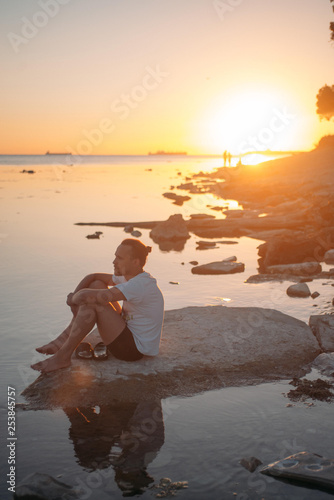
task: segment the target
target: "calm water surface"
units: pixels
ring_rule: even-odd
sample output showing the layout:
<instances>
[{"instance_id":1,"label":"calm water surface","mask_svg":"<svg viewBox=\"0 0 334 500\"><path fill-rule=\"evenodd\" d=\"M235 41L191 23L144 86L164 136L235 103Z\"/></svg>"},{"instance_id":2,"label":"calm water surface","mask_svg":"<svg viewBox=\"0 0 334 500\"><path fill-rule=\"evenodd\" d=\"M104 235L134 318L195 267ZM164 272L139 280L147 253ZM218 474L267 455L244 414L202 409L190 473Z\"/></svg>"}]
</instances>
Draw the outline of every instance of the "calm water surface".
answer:
<instances>
[{"instance_id":1,"label":"calm water surface","mask_svg":"<svg viewBox=\"0 0 334 500\"><path fill-rule=\"evenodd\" d=\"M246 471L237 462L244 456L255 455L266 464L303 450L333 457L333 407L325 402L309 407L301 403L289 408L284 394L292 387L286 382L239 388L225 388L189 398L174 398L137 405L114 405L102 408L69 408L52 411L17 411L17 480L33 472L44 472L83 489L87 498L99 499L138 495L142 498L155 498L157 491L150 488L163 477L169 477L174 481L189 481L189 488L178 493L179 499L280 499L284 498L315 499L330 498L328 493L288 484ZM69 164L61 158L30 157L4 158L0 159L0 234L2 290L1 347L1 430L2 440L0 498L9 498L5 477L8 472L6 443L7 385L16 388L17 402L24 402L19 392L36 379L36 373L28 366L41 358L33 349L61 331L70 317L63 300L84 275L96 271L112 272L113 251L125 234L122 229L104 227L101 240L87 240L84 236L98 229L73 225L81 221L105 221L163 220L175 212L187 217L193 213L213 213L206 205L229 204L236 207L236 202L218 200L212 195L195 196L182 207L175 207L161 195L193 172L221 167L221 159L144 157L110 157L86 159L84 164ZM275 308L305 321L313 314L332 311L330 303L333 293L330 280L310 283L311 291L320 291L318 300L288 298L285 293L288 283L244 284L246 277L257 273L257 246L263 242L247 238L235 239L236 245L220 245L216 250L196 251L196 238L192 236L182 251L163 252L149 239L149 230L143 230L142 240L154 247L147 268L157 279L166 299L166 310L193 305L222 304L226 306L255 306ZM203 263L224 258L235 254L247 266L244 274L226 276L193 276L189 262L193 259ZM20 173L22 168L36 170L34 175Z\"/></svg>"}]
</instances>

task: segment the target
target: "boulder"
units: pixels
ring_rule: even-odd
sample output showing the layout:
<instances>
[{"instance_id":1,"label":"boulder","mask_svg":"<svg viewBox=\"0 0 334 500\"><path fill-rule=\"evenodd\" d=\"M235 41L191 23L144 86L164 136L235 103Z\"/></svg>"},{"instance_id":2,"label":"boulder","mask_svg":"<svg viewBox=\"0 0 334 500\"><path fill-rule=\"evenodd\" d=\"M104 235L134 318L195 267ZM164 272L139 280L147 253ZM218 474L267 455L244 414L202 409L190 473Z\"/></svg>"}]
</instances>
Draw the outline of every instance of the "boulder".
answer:
<instances>
[{"instance_id":1,"label":"boulder","mask_svg":"<svg viewBox=\"0 0 334 500\"><path fill-rule=\"evenodd\" d=\"M173 240L171 241L180 240L186 240L191 237L188 231L187 226L181 214L177 214L170 216L168 220L159 223L151 230L150 235L154 242L158 243L162 241L166 241Z\"/></svg>"},{"instance_id":2,"label":"boulder","mask_svg":"<svg viewBox=\"0 0 334 500\"><path fill-rule=\"evenodd\" d=\"M288 274L300 276L307 276L316 274L321 273L322 269L321 265L317 262L304 262L304 263L270 266L266 268L266 272L270 274Z\"/></svg>"},{"instance_id":3,"label":"boulder","mask_svg":"<svg viewBox=\"0 0 334 500\"><path fill-rule=\"evenodd\" d=\"M217 306L190 307L166 312L163 333L159 355L155 357L147 357L132 363L118 360L111 356L105 361L84 360L78 359L73 355L71 367L40 376L24 390L23 394L32 409L87 405L108 404L112 401L140 401L179 395L184 396L198 393L202 391L238 384L248 384L285 377L300 376L304 366L309 365L321 351L315 337L307 324L292 317L275 310L254 307L244 308ZM87 339L94 346L100 339L95 330ZM35 372L31 371L31 376L35 377Z\"/></svg>"},{"instance_id":4,"label":"boulder","mask_svg":"<svg viewBox=\"0 0 334 500\"><path fill-rule=\"evenodd\" d=\"M16 499L23 499L32 498L40 500L73 500L82 498L81 494L82 492L66 484L61 482L46 474L38 473L33 473L23 479L16 487L15 496Z\"/></svg>"},{"instance_id":5,"label":"boulder","mask_svg":"<svg viewBox=\"0 0 334 500\"><path fill-rule=\"evenodd\" d=\"M264 243L258 247L258 252L261 259L260 266L262 270L268 267L268 266L306 262L320 262L324 257L326 251L333 247L334 239L334 228L324 228L318 231L313 230L306 233L300 231L292 233L290 231L280 236L275 237Z\"/></svg>"},{"instance_id":6,"label":"boulder","mask_svg":"<svg viewBox=\"0 0 334 500\"><path fill-rule=\"evenodd\" d=\"M314 367L322 373L323 375L328 376L334 376L334 352L328 353L322 352L324 353L319 354L313 362L312 365Z\"/></svg>"},{"instance_id":7,"label":"boulder","mask_svg":"<svg viewBox=\"0 0 334 500\"><path fill-rule=\"evenodd\" d=\"M256 470L259 465L262 465L262 461L257 458L252 456L253 457L245 457L240 460L239 463L250 472L252 473Z\"/></svg>"},{"instance_id":8,"label":"boulder","mask_svg":"<svg viewBox=\"0 0 334 500\"><path fill-rule=\"evenodd\" d=\"M316 337L319 344L322 350L326 352L334 352L334 315L325 314L323 315L312 315L309 320L309 325L313 333Z\"/></svg>"},{"instance_id":9,"label":"boulder","mask_svg":"<svg viewBox=\"0 0 334 500\"><path fill-rule=\"evenodd\" d=\"M245 266L243 263L226 260L221 260L223 261L214 262L198 266L193 267L190 271L194 274L208 275L227 274L231 274L244 272Z\"/></svg>"},{"instance_id":10,"label":"boulder","mask_svg":"<svg viewBox=\"0 0 334 500\"><path fill-rule=\"evenodd\" d=\"M331 249L326 252L324 256L324 260L326 264L334 264L334 249Z\"/></svg>"},{"instance_id":11,"label":"boulder","mask_svg":"<svg viewBox=\"0 0 334 500\"><path fill-rule=\"evenodd\" d=\"M307 284L305 283L299 283L289 286L286 292L288 296L293 297L299 297L303 298L310 297L311 293L309 288Z\"/></svg>"}]
</instances>

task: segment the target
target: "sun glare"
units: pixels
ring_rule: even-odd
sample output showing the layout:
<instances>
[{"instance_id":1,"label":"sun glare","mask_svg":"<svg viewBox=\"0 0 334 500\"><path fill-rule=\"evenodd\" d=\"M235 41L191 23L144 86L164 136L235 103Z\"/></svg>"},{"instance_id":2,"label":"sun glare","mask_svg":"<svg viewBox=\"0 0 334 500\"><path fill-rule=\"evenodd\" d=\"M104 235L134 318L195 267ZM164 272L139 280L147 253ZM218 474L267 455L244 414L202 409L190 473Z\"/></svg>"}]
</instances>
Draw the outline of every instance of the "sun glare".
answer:
<instances>
[{"instance_id":1,"label":"sun glare","mask_svg":"<svg viewBox=\"0 0 334 500\"><path fill-rule=\"evenodd\" d=\"M219 154L226 150L236 155L250 151L260 151L281 149L282 134L289 124L289 115L284 116L284 109L288 108L281 103L285 100L277 92L268 90L251 91L243 89L234 89L232 93L228 93L213 102L207 111L200 127L201 141L203 146Z\"/></svg>"}]
</instances>

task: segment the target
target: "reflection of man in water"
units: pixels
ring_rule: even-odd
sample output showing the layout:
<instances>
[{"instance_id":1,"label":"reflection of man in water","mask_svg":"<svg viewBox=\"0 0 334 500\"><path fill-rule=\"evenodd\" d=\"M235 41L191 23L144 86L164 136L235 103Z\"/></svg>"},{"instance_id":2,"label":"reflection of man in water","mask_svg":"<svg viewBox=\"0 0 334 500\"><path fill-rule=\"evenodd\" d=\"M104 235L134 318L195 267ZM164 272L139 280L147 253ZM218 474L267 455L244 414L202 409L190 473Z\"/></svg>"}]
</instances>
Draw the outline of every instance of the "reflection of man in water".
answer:
<instances>
[{"instance_id":1,"label":"reflection of man in water","mask_svg":"<svg viewBox=\"0 0 334 500\"><path fill-rule=\"evenodd\" d=\"M155 480L147 472L147 467L154 459L164 443L164 429L161 400L154 400L137 403L118 403L114 405L100 407L99 414L92 408L78 408L64 409L71 423L69 432L79 464L86 469L93 471L99 469L106 469L111 466L115 471L115 480L118 486L125 496L143 493L146 487Z\"/></svg>"}]
</instances>

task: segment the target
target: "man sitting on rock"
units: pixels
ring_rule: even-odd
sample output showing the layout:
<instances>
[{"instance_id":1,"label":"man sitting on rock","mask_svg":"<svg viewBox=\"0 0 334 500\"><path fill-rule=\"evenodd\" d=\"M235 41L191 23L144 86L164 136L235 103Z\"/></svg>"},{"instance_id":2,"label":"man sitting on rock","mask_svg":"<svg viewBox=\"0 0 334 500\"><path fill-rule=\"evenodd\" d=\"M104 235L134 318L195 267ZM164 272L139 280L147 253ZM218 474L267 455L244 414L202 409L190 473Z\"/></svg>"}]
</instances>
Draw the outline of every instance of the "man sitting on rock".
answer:
<instances>
[{"instance_id":1,"label":"man sitting on rock","mask_svg":"<svg viewBox=\"0 0 334 500\"><path fill-rule=\"evenodd\" d=\"M102 340L109 350L116 358L127 361L135 361L141 359L144 355L153 356L158 354L163 322L164 310L164 299L155 279L148 273L143 270L152 247L145 246L141 241L130 238L122 241L115 252L114 267L114 274L97 273L86 276L79 284L73 293L68 294L67 303L71 308L73 317L68 327L53 341L35 350L41 353L54 355L50 358L32 365L33 369L43 372L49 372L70 366L72 353L96 324ZM122 310L119 304L120 300L124 301Z\"/></svg>"}]
</instances>

